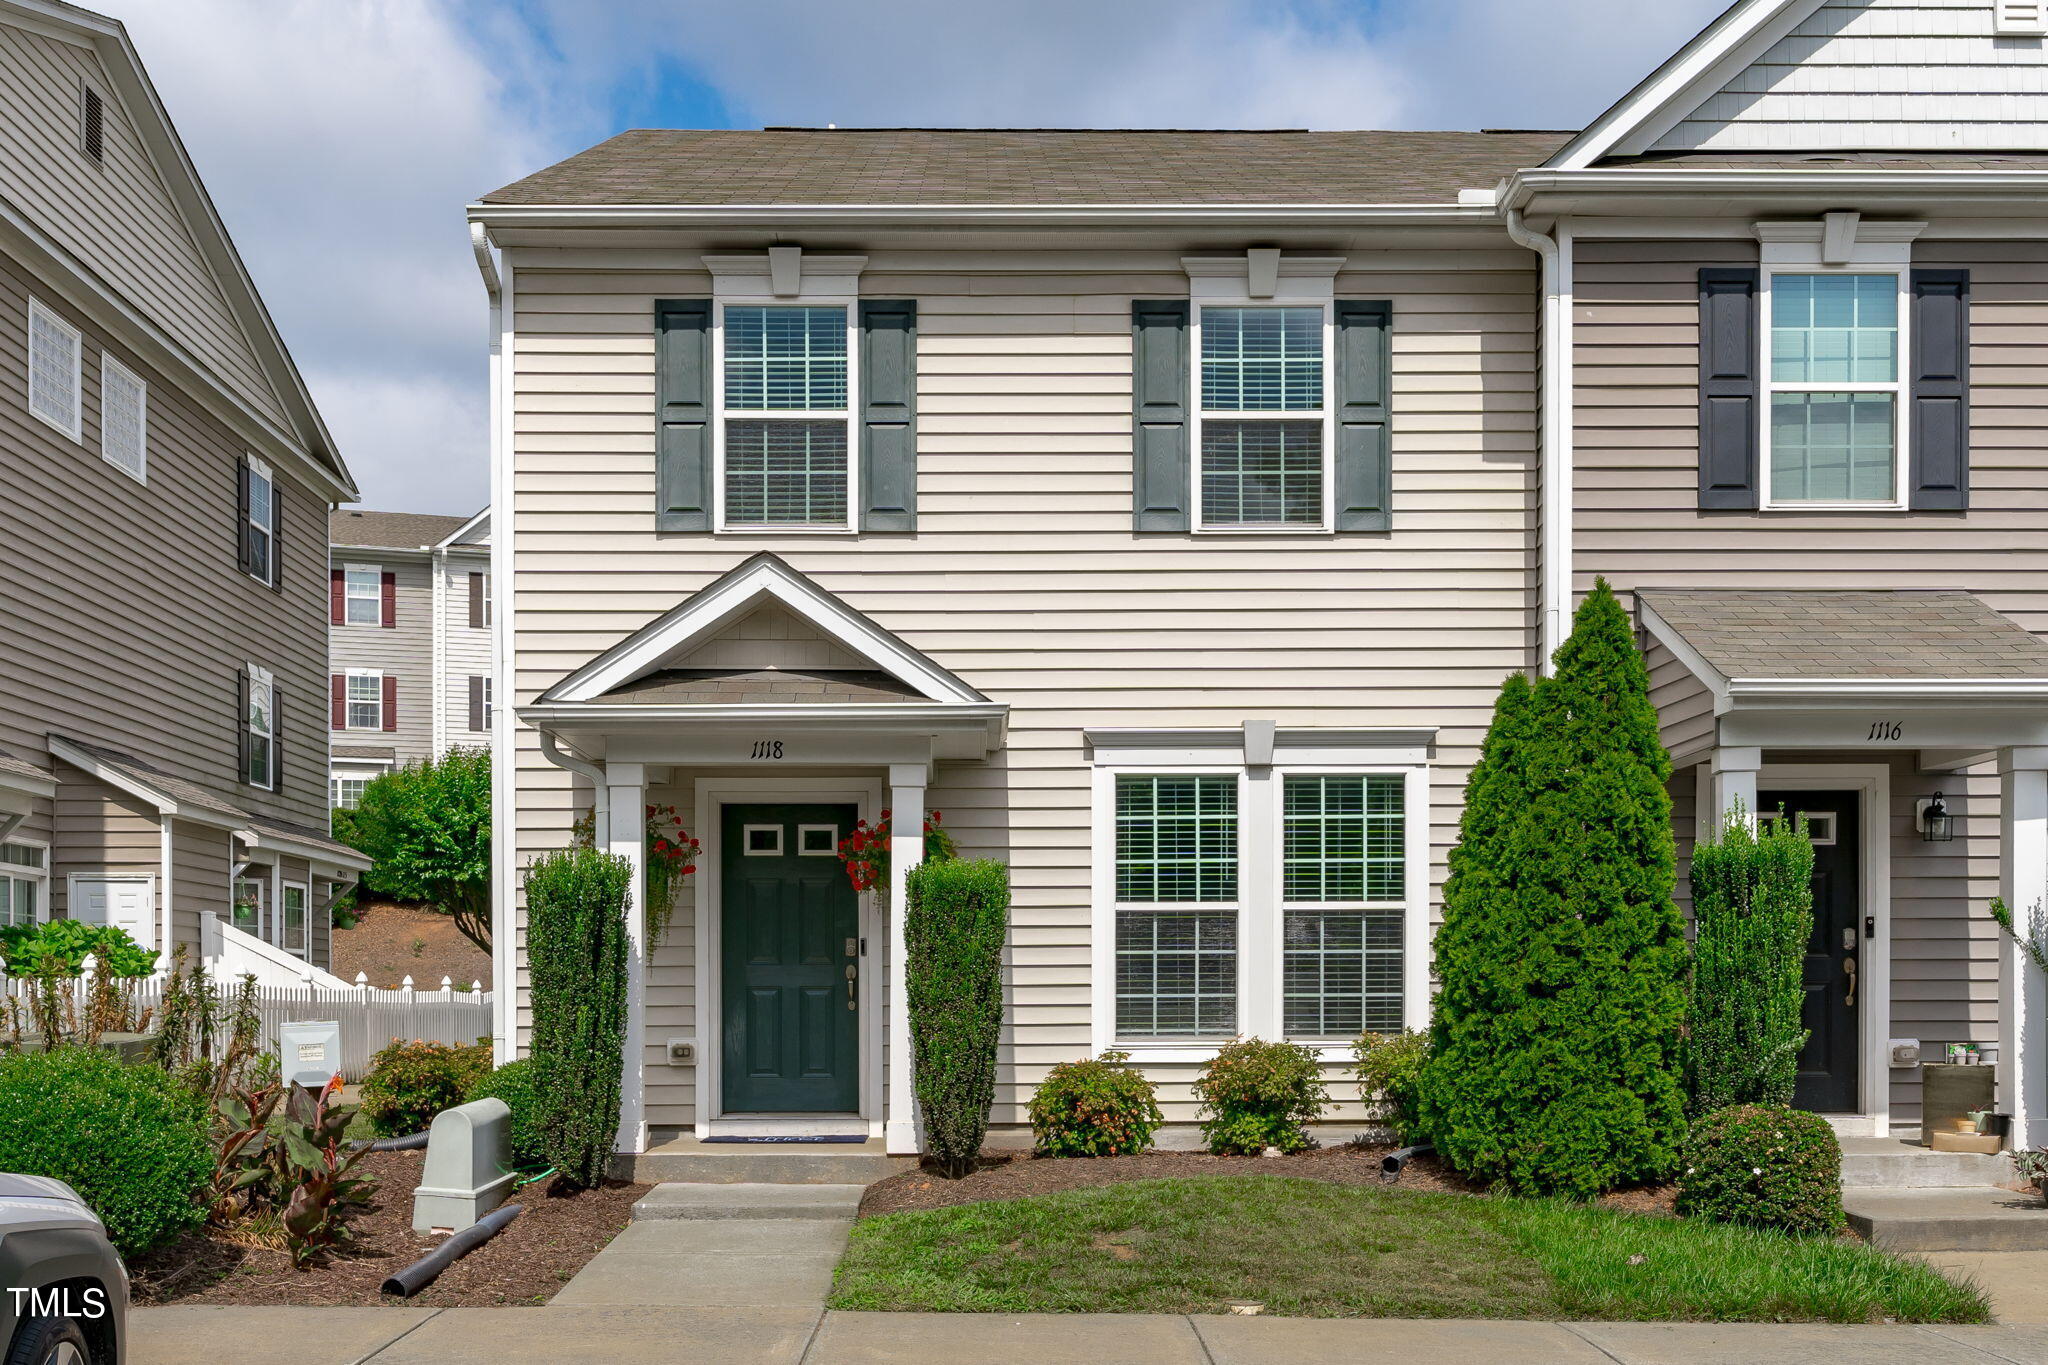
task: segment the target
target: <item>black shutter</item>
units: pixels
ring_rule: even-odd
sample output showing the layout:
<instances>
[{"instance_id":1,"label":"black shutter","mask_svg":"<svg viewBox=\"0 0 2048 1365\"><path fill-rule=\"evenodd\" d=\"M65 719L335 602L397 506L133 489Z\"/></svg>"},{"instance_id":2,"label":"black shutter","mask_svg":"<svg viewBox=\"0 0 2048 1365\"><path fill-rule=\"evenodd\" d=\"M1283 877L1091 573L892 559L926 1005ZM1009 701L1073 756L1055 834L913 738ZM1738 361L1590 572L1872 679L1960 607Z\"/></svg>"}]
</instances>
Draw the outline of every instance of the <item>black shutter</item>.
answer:
<instances>
[{"instance_id":1,"label":"black shutter","mask_svg":"<svg viewBox=\"0 0 2048 1365\"><path fill-rule=\"evenodd\" d=\"M271 711L271 749L270 790L277 793L283 791L284 757L284 747L282 739L282 718L284 690L273 675L270 691Z\"/></svg>"},{"instance_id":2,"label":"black shutter","mask_svg":"<svg viewBox=\"0 0 2048 1365\"><path fill-rule=\"evenodd\" d=\"M282 592L284 580L282 530L284 519L282 507L283 489L282 482L273 475L270 481L271 537L269 570L270 574L269 584L275 591Z\"/></svg>"},{"instance_id":3,"label":"black shutter","mask_svg":"<svg viewBox=\"0 0 2048 1365\"><path fill-rule=\"evenodd\" d=\"M1191 494L1188 411L1190 375L1189 341L1190 301L1183 299L1147 300L1133 300L1134 482L1134 528L1140 532L1189 531Z\"/></svg>"},{"instance_id":4,"label":"black shutter","mask_svg":"<svg viewBox=\"0 0 2048 1365\"><path fill-rule=\"evenodd\" d=\"M1968 508L1968 471L1969 433L1968 370L1969 272L1955 269L1926 269L1912 271L1912 361L1910 375L1910 465L1909 506L1916 510L1962 510Z\"/></svg>"},{"instance_id":5,"label":"black shutter","mask_svg":"<svg viewBox=\"0 0 2048 1365\"><path fill-rule=\"evenodd\" d=\"M468 729L473 732L480 732L486 729L484 721L484 698L483 687L485 680L482 675L468 675L468 704L469 718Z\"/></svg>"},{"instance_id":6,"label":"black shutter","mask_svg":"<svg viewBox=\"0 0 2048 1365\"><path fill-rule=\"evenodd\" d=\"M251 762L251 739L249 719L249 699L251 687L251 676L245 667L237 673L237 686L234 711L237 741L237 768L236 782L248 784Z\"/></svg>"},{"instance_id":7,"label":"black shutter","mask_svg":"<svg viewBox=\"0 0 2048 1365\"><path fill-rule=\"evenodd\" d=\"M1336 371L1335 530L1340 531L1386 531L1391 529L1390 466L1390 359L1391 301L1340 300L1335 303Z\"/></svg>"},{"instance_id":8,"label":"black shutter","mask_svg":"<svg viewBox=\"0 0 2048 1365\"><path fill-rule=\"evenodd\" d=\"M859 526L864 531L913 531L916 521L915 375L916 301L863 299L858 306L861 329L861 413L862 505Z\"/></svg>"},{"instance_id":9,"label":"black shutter","mask_svg":"<svg viewBox=\"0 0 2048 1365\"><path fill-rule=\"evenodd\" d=\"M1699 508L1712 510L1755 509L1759 506L1759 371L1761 360L1757 321L1758 269L1711 267L1699 271L1700 316L1699 321L1700 406L1699 429Z\"/></svg>"},{"instance_id":10,"label":"black shutter","mask_svg":"<svg viewBox=\"0 0 2048 1365\"><path fill-rule=\"evenodd\" d=\"M242 457L237 463L237 499L235 529L238 571L245 573L252 572L253 548L250 532L250 491L251 471L246 457Z\"/></svg>"},{"instance_id":11,"label":"black shutter","mask_svg":"<svg viewBox=\"0 0 2048 1365\"><path fill-rule=\"evenodd\" d=\"M707 299L656 301L655 306L657 389L657 487L656 530L668 532L711 530L710 369L709 344L712 303Z\"/></svg>"},{"instance_id":12,"label":"black shutter","mask_svg":"<svg viewBox=\"0 0 2048 1365\"><path fill-rule=\"evenodd\" d=\"M483 628L485 624L484 617L484 573L471 571L468 575L468 624L470 628Z\"/></svg>"}]
</instances>

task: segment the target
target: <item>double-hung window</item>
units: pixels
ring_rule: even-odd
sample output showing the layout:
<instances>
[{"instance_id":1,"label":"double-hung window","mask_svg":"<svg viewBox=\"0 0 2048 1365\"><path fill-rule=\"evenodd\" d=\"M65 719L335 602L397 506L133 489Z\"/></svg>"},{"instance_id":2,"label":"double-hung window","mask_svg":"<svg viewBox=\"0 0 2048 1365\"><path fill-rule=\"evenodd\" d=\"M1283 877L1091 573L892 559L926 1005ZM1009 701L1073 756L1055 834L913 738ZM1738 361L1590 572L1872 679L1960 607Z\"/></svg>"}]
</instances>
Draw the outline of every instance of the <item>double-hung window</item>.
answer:
<instances>
[{"instance_id":1,"label":"double-hung window","mask_svg":"<svg viewBox=\"0 0 2048 1365\"><path fill-rule=\"evenodd\" d=\"M850 309L846 306L725 304L720 308L721 526L729 530L852 530L854 472L851 397L853 387Z\"/></svg>"},{"instance_id":2,"label":"double-hung window","mask_svg":"<svg viewBox=\"0 0 2048 1365\"><path fill-rule=\"evenodd\" d=\"M235 880L231 912L231 924L237 929L261 937L266 917L269 882L259 875Z\"/></svg>"},{"instance_id":3,"label":"double-hung window","mask_svg":"<svg viewBox=\"0 0 2048 1365\"><path fill-rule=\"evenodd\" d=\"M345 728L351 730L381 730L383 726L384 679L381 672L349 671L345 681Z\"/></svg>"},{"instance_id":4,"label":"double-hung window","mask_svg":"<svg viewBox=\"0 0 2048 1365\"><path fill-rule=\"evenodd\" d=\"M1237 1031L1239 896L1239 780L1236 774L1118 775L1114 795L1115 994L1117 1035L1138 1038L1227 1039Z\"/></svg>"},{"instance_id":5,"label":"double-hung window","mask_svg":"<svg viewBox=\"0 0 2048 1365\"><path fill-rule=\"evenodd\" d=\"M75 441L82 441L82 366L83 344L81 331L33 297L28 305L28 407L31 414Z\"/></svg>"},{"instance_id":6,"label":"double-hung window","mask_svg":"<svg viewBox=\"0 0 2048 1365\"><path fill-rule=\"evenodd\" d=\"M252 457L246 461L247 490L245 524L242 529L245 545L245 569L251 576L266 584L274 582L276 523L274 512L275 486L270 466Z\"/></svg>"},{"instance_id":7,"label":"double-hung window","mask_svg":"<svg viewBox=\"0 0 2048 1365\"><path fill-rule=\"evenodd\" d=\"M0 844L0 928L33 925L42 921L46 904L48 871L48 850L43 844L11 843Z\"/></svg>"},{"instance_id":8,"label":"double-hung window","mask_svg":"<svg viewBox=\"0 0 2048 1365\"><path fill-rule=\"evenodd\" d=\"M1399 774L1350 775L1301 774L1284 777L1281 888L1283 920L1283 1026L1289 1038L1352 1038L1362 1031L1397 1032L1403 1025L1404 933L1407 895L1405 781Z\"/></svg>"},{"instance_id":9,"label":"double-hung window","mask_svg":"<svg viewBox=\"0 0 2048 1365\"><path fill-rule=\"evenodd\" d=\"M332 780L332 803L335 808L351 810L358 808L366 787L372 779L365 775L337 775Z\"/></svg>"},{"instance_id":10,"label":"double-hung window","mask_svg":"<svg viewBox=\"0 0 2048 1365\"><path fill-rule=\"evenodd\" d=\"M351 564L344 569L344 624L381 626L383 622L382 571L380 566Z\"/></svg>"},{"instance_id":11,"label":"double-hung window","mask_svg":"<svg viewBox=\"0 0 2048 1365\"><path fill-rule=\"evenodd\" d=\"M1902 476L1906 467L1903 368L1908 310L1904 273L1780 270L1765 272L1767 332L1765 363L1766 506L1903 506Z\"/></svg>"},{"instance_id":12,"label":"double-hung window","mask_svg":"<svg viewBox=\"0 0 2048 1365\"><path fill-rule=\"evenodd\" d=\"M267 789L276 787L276 686L273 674L251 664L247 670L245 770L241 780L252 786Z\"/></svg>"},{"instance_id":13,"label":"double-hung window","mask_svg":"<svg viewBox=\"0 0 2048 1365\"><path fill-rule=\"evenodd\" d=\"M309 887L287 883L281 887L280 919L281 947L303 958L309 955L308 915Z\"/></svg>"},{"instance_id":14,"label":"double-hung window","mask_svg":"<svg viewBox=\"0 0 2048 1365\"><path fill-rule=\"evenodd\" d=\"M1198 527L1205 530L1322 530L1329 525L1331 443L1328 364L1329 318L1326 306L1204 306L1197 309L1197 454L1194 493Z\"/></svg>"}]
</instances>

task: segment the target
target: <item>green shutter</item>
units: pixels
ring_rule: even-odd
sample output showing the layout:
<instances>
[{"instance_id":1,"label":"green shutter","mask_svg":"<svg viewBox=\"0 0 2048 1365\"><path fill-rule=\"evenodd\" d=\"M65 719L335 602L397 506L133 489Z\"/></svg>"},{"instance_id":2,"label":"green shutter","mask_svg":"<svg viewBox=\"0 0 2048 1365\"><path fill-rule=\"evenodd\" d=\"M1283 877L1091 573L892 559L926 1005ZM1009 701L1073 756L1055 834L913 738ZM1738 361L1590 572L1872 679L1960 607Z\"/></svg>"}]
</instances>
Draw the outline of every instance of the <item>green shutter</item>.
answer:
<instances>
[{"instance_id":1,"label":"green shutter","mask_svg":"<svg viewBox=\"0 0 2048 1365\"><path fill-rule=\"evenodd\" d=\"M1188 408L1190 376L1189 338L1190 304L1187 299L1133 300L1134 482L1134 528L1140 532L1189 531L1191 491Z\"/></svg>"},{"instance_id":2,"label":"green shutter","mask_svg":"<svg viewBox=\"0 0 2048 1365\"><path fill-rule=\"evenodd\" d=\"M657 530L665 532L707 531L711 529L710 340L711 300L658 300L655 305L657 392Z\"/></svg>"},{"instance_id":3,"label":"green shutter","mask_svg":"<svg viewBox=\"0 0 2048 1365\"><path fill-rule=\"evenodd\" d=\"M1335 303L1336 371L1335 528L1338 532L1391 530L1390 465L1390 358L1391 302L1340 300Z\"/></svg>"},{"instance_id":4,"label":"green shutter","mask_svg":"<svg viewBox=\"0 0 2048 1365\"><path fill-rule=\"evenodd\" d=\"M861 347L861 530L900 533L916 530L915 366L916 301L864 299L859 304Z\"/></svg>"}]
</instances>

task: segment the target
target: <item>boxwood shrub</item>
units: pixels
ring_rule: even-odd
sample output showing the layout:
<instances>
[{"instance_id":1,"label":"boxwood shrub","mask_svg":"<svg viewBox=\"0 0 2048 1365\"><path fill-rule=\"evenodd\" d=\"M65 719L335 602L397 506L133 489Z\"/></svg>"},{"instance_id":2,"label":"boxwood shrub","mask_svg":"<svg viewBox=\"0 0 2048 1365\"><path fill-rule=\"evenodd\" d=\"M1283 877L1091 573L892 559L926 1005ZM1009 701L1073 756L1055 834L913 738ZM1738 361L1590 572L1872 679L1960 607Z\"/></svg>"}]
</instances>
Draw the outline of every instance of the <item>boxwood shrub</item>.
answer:
<instances>
[{"instance_id":1,"label":"boxwood shrub","mask_svg":"<svg viewBox=\"0 0 2048 1365\"><path fill-rule=\"evenodd\" d=\"M71 1184L105 1223L110 1240L123 1255L131 1255L165 1243L204 1221L201 1198L214 1168L201 1097L153 1065L128 1066L100 1049L63 1048L0 1056L0 1171L53 1177Z\"/></svg>"},{"instance_id":2,"label":"boxwood shrub","mask_svg":"<svg viewBox=\"0 0 2048 1365\"><path fill-rule=\"evenodd\" d=\"M1006 942L1010 893L1006 867L997 861L942 859L923 862L909 871L905 935L906 993L915 1058L914 1089L924 1122L927 1152L942 1173L954 1179L973 1172L993 1100L1002 1011L1002 953Z\"/></svg>"},{"instance_id":3,"label":"boxwood shrub","mask_svg":"<svg viewBox=\"0 0 2048 1365\"><path fill-rule=\"evenodd\" d=\"M1354 1071L1360 1086L1361 1098L1375 1118L1384 1123L1405 1141L1419 1141L1423 1136L1419 1120L1421 1076L1429 1057L1430 1039L1426 1032L1404 1031L1396 1033L1364 1033L1353 1043Z\"/></svg>"},{"instance_id":4,"label":"boxwood shrub","mask_svg":"<svg viewBox=\"0 0 2048 1365\"><path fill-rule=\"evenodd\" d=\"M490 1071L489 1045L452 1046L436 1042L395 1040L372 1058L370 1070L361 1087L360 1104L374 1131L381 1136L401 1136L426 1130L439 1112L463 1103L470 1090Z\"/></svg>"},{"instance_id":5,"label":"boxwood shrub","mask_svg":"<svg viewBox=\"0 0 2048 1365\"><path fill-rule=\"evenodd\" d=\"M1036 1154L1047 1157L1089 1157L1128 1155L1146 1151L1163 1119L1152 1083L1138 1070L1124 1065L1129 1054L1110 1050L1093 1059L1062 1063L1053 1067L1034 1093L1029 1109Z\"/></svg>"},{"instance_id":6,"label":"boxwood shrub","mask_svg":"<svg viewBox=\"0 0 2048 1365\"><path fill-rule=\"evenodd\" d=\"M1738 1105L1714 1111L1696 1120L1682 1155L1676 1210L1683 1216L1776 1229L1797 1234L1833 1235L1845 1224L1840 1194L1840 1150L1836 1135L1823 1117L1781 1105Z\"/></svg>"},{"instance_id":7,"label":"boxwood shrub","mask_svg":"<svg viewBox=\"0 0 2048 1365\"><path fill-rule=\"evenodd\" d=\"M1224 1045L1192 1087L1201 1102L1202 1127L1211 1152L1218 1154L1258 1154L1270 1147L1290 1154L1315 1145L1304 1126L1319 1116L1328 1099L1315 1051L1307 1046L1249 1038Z\"/></svg>"},{"instance_id":8,"label":"boxwood shrub","mask_svg":"<svg viewBox=\"0 0 2048 1365\"><path fill-rule=\"evenodd\" d=\"M567 1188L595 1188L608 1175L621 1117L629 952L625 913L633 871L626 859L580 846L536 858L525 877L528 911L527 944L532 1008L531 1053L539 1154Z\"/></svg>"},{"instance_id":9,"label":"boxwood shrub","mask_svg":"<svg viewBox=\"0 0 2048 1365\"><path fill-rule=\"evenodd\" d=\"M538 1121L538 1101L531 1058L522 1058L507 1063L490 1072L475 1083L466 1095L465 1103L485 1098L497 1098L506 1103L510 1111L510 1145L513 1162L520 1166L538 1166L544 1161Z\"/></svg>"}]
</instances>

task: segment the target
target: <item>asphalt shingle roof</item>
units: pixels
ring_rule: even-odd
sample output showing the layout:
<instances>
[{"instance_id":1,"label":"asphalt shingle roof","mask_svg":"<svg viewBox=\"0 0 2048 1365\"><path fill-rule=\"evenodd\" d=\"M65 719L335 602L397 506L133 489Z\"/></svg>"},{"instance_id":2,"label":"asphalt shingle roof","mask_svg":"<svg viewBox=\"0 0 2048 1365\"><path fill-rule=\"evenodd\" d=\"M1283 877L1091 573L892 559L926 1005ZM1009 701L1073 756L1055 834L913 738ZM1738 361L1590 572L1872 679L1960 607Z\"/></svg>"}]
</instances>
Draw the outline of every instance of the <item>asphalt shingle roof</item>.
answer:
<instances>
[{"instance_id":1,"label":"asphalt shingle roof","mask_svg":"<svg viewBox=\"0 0 2048 1365\"><path fill-rule=\"evenodd\" d=\"M330 513L330 545L368 546L404 549L416 549L443 541L471 518L465 517L343 508Z\"/></svg>"},{"instance_id":2,"label":"asphalt shingle roof","mask_svg":"<svg viewBox=\"0 0 2048 1365\"><path fill-rule=\"evenodd\" d=\"M132 755L71 737L52 733L51 738L64 741L139 784L160 793L176 802L181 810L188 806L211 812L221 817L247 821L254 818L241 808L188 781L174 776Z\"/></svg>"},{"instance_id":3,"label":"asphalt shingle roof","mask_svg":"<svg viewBox=\"0 0 2048 1365\"><path fill-rule=\"evenodd\" d=\"M1516 169L1539 165L1572 136L1564 132L875 129L639 130L627 132L482 197L490 205L916 205L1448 204L1465 188L1487 188Z\"/></svg>"},{"instance_id":4,"label":"asphalt shingle roof","mask_svg":"<svg viewBox=\"0 0 2048 1365\"><path fill-rule=\"evenodd\" d=\"M1732 679L2048 679L2048 643L1967 593L1954 591L1733 591L1642 589L1635 594L1717 670Z\"/></svg>"}]
</instances>

